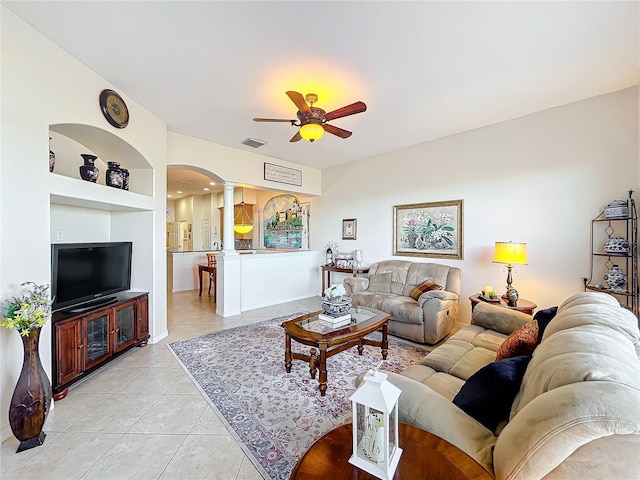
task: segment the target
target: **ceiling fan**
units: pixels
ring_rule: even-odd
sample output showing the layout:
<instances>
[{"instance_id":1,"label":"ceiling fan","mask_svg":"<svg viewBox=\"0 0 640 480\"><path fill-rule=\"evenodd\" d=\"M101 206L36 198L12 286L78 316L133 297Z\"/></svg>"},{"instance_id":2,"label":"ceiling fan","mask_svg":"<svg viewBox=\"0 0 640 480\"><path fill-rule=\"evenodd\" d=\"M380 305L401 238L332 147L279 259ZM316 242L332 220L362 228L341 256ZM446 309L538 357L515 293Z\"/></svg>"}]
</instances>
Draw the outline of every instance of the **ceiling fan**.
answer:
<instances>
[{"instance_id":1,"label":"ceiling fan","mask_svg":"<svg viewBox=\"0 0 640 480\"><path fill-rule=\"evenodd\" d=\"M311 93L304 96L300 93L295 91L286 91L288 96L298 108L297 119L282 119L254 118L253 120L257 122L290 122L292 126L301 127L298 131L290 140L290 142L296 142L304 138L312 142L322 137L325 131L344 139L351 136L352 132L334 126L327 123L332 120L366 111L366 104L360 101L326 113L323 109L312 106L318 99L317 94Z\"/></svg>"}]
</instances>

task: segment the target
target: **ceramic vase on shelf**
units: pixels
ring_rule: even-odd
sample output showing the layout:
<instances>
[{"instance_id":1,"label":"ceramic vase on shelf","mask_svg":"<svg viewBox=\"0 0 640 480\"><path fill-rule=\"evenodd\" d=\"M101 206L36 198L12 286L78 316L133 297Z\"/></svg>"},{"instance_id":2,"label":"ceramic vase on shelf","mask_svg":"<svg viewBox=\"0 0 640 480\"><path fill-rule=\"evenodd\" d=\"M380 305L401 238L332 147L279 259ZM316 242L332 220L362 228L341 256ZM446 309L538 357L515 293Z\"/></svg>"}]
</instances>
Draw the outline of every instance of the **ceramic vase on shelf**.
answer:
<instances>
[{"instance_id":1,"label":"ceramic vase on shelf","mask_svg":"<svg viewBox=\"0 0 640 480\"><path fill-rule=\"evenodd\" d=\"M128 169L122 168L121 169L123 180L122 190L129 190L129 173Z\"/></svg>"},{"instance_id":2,"label":"ceramic vase on shelf","mask_svg":"<svg viewBox=\"0 0 640 480\"><path fill-rule=\"evenodd\" d=\"M108 162L108 167L106 175L106 184L112 187L121 189L123 188L124 180L123 174L119 162Z\"/></svg>"},{"instance_id":3,"label":"ceramic vase on shelf","mask_svg":"<svg viewBox=\"0 0 640 480\"><path fill-rule=\"evenodd\" d=\"M53 172L55 167L55 158L56 160L55 154L51 149L51 147L50 146L49 157L49 172ZM49 144L52 138L53 137L49 137Z\"/></svg>"},{"instance_id":4,"label":"ceramic vase on shelf","mask_svg":"<svg viewBox=\"0 0 640 480\"><path fill-rule=\"evenodd\" d=\"M52 391L50 382L42 365L39 354L39 340L41 328L32 328L27 336L21 336L24 351L23 366L12 397L9 410L9 421L13 434L20 442L17 453L43 444L46 435L42 430L51 405Z\"/></svg>"},{"instance_id":5,"label":"ceramic vase on shelf","mask_svg":"<svg viewBox=\"0 0 640 480\"><path fill-rule=\"evenodd\" d=\"M332 297L324 297L321 303L322 308L326 314L332 315L336 316L348 313L351 308L352 302L352 298L344 296L336 298Z\"/></svg>"},{"instance_id":6,"label":"ceramic vase on shelf","mask_svg":"<svg viewBox=\"0 0 640 480\"><path fill-rule=\"evenodd\" d=\"M605 207L605 218L626 218L629 213L628 206L626 201L618 200L614 200Z\"/></svg>"},{"instance_id":7,"label":"ceramic vase on shelf","mask_svg":"<svg viewBox=\"0 0 640 480\"><path fill-rule=\"evenodd\" d=\"M607 284L611 290L622 291L627 282L627 276L623 272L621 268L617 265L613 265L609 271L604 275L604 279Z\"/></svg>"},{"instance_id":8,"label":"ceramic vase on shelf","mask_svg":"<svg viewBox=\"0 0 640 480\"><path fill-rule=\"evenodd\" d=\"M84 164L79 167L80 175L83 180L88 181L95 183L97 181L99 173L99 169L94 165L97 156L90 154L81 154L81 156L84 160Z\"/></svg>"},{"instance_id":9,"label":"ceramic vase on shelf","mask_svg":"<svg viewBox=\"0 0 640 480\"><path fill-rule=\"evenodd\" d=\"M629 252L630 246L627 240L621 236L611 236L606 242L604 246L604 251L607 253L612 253L623 254Z\"/></svg>"}]
</instances>

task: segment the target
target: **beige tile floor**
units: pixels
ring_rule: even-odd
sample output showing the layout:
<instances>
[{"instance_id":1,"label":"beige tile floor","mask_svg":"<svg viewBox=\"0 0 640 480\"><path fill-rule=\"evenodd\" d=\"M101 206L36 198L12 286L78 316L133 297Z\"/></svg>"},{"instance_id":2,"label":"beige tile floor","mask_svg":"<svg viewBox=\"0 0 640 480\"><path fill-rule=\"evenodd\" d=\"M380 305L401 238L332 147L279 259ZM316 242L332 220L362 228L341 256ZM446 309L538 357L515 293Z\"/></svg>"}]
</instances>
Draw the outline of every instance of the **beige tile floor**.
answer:
<instances>
[{"instance_id":1,"label":"beige tile floor","mask_svg":"<svg viewBox=\"0 0 640 480\"><path fill-rule=\"evenodd\" d=\"M320 296L252 311L238 316L223 318L215 314L215 307L210 296L198 297L197 290L168 295L168 315L169 337L161 342L134 349L70 389L68 396L56 404L45 425L46 439L44 445L16 454L18 441L13 437L3 442L0 454L0 475L1 479L94 480L148 479L173 480L220 479L253 480L262 478L237 443L167 349L167 343L181 339L252 323L298 311L319 309Z\"/></svg>"}]
</instances>

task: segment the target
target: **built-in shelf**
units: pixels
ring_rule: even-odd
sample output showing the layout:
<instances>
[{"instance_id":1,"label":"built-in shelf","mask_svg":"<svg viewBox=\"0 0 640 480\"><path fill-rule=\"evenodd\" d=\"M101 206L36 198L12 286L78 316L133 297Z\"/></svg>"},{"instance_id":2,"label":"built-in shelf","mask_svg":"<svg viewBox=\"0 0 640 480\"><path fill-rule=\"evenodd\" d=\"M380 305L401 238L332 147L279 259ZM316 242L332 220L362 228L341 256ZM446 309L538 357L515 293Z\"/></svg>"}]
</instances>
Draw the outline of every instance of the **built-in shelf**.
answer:
<instances>
[{"instance_id":1,"label":"built-in shelf","mask_svg":"<svg viewBox=\"0 0 640 480\"><path fill-rule=\"evenodd\" d=\"M131 191L126 191L107 186L60 175L51 174L50 183L50 203L55 204L112 211L150 211L154 209L154 198Z\"/></svg>"}]
</instances>

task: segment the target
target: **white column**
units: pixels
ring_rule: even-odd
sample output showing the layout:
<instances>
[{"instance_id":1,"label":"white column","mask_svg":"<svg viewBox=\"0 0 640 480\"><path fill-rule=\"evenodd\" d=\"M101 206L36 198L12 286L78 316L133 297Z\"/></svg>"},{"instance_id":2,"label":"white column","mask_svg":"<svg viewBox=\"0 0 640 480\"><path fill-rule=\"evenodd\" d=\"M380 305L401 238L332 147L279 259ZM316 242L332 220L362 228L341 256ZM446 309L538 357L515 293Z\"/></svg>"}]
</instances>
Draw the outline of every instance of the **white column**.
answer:
<instances>
[{"instance_id":1,"label":"white column","mask_svg":"<svg viewBox=\"0 0 640 480\"><path fill-rule=\"evenodd\" d=\"M224 189L223 194L223 203L224 209L223 214L224 236L222 240L223 246L223 252L231 252L235 251L234 232L234 191L235 183L225 182L223 186Z\"/></svg>"},{"instance_id":2,"label":"white column","mask_svg":"<svg viewBox=\"0 0 640 480\"><path fill-rule=\"evenodd\" d=\"M218 257L216 292L217 298L216 313L223 317L237 315L241 313L241 285L240 254L235 250L234 233L234 191L235 183L225 182L223 186L223 201L224 211L223 216L224 236L222 240L223 247L221 253Z\"/></svg>"}]
</instances>

